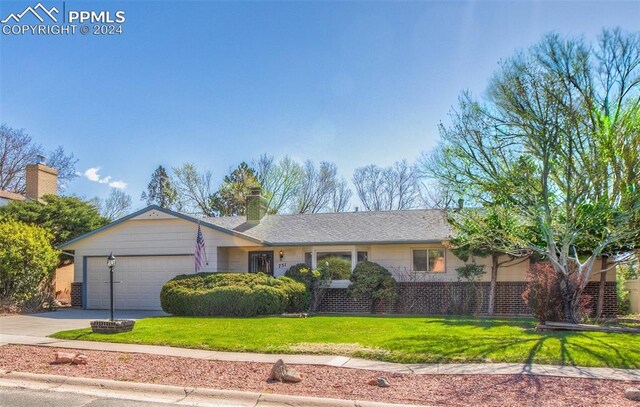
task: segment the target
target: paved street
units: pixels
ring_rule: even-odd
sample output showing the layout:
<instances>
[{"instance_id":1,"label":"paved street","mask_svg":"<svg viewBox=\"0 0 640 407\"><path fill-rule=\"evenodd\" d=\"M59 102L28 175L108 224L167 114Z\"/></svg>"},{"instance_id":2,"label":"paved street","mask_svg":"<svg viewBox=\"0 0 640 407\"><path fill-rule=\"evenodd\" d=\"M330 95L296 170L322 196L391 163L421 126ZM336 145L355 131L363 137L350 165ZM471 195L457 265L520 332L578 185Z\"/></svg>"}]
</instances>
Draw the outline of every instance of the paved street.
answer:
<instances>
[{"instance_id":1,"label":"paved street","mask_svg":"<svg viewBox=\"0 0 640 407\"><path fill-rule=\"evenodd\" d=\"M114 399L90 396L73 393L67 393L38 390L2 388L0 386L0 407L57 407L61 406L70 407L153 407L160 406L164 407L179 404L152 403L140 401L121 399Z\"/></svg>"}]
</instances>

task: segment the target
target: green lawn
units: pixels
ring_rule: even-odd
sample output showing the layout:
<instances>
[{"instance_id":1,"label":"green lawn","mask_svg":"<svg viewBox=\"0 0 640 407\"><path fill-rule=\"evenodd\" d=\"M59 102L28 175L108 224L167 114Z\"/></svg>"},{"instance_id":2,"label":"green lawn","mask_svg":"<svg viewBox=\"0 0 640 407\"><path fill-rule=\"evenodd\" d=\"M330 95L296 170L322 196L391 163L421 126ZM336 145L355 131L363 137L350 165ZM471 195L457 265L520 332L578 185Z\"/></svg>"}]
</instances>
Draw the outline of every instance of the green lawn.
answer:
<instances>
[{"instance_id":1,"label":"green lawn","mask_svg":"<svg viewBox=\"0 0 640 407\"><path fill-rule=\"evenodd\" d=\"M340 354L388 361L409 363L448 362L521 362L589 366L604 366L626 368L640 368L640 335L615 333L577 332L538 333L533 329L535 322L530 319L483 319L436 317L381 317L318 316L307 318L200 318L166 317L150 318L138 321L133 332L108 335L91 333L90 329L66 331L53 334L54 338L160 345L228 351L250 351L270 353L321 353Z\"/></svg>"}]
</instances>

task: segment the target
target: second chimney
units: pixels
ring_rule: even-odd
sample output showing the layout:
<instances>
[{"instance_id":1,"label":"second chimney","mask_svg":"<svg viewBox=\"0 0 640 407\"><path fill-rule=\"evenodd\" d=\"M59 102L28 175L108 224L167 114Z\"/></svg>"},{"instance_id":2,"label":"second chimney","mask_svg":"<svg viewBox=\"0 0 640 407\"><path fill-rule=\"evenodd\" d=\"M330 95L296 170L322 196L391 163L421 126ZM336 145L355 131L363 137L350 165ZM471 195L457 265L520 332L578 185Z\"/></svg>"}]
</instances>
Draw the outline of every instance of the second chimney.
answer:
<instances>
[{"instance_id":1,"label":"second chimney","mask_svg":"<svg viewBox=\"0 0 640 407\"><path fill-rule=\"evenodd\" d=\"M252 223L260 223L261 219L266 215L267 209L267 203L265 198L261 196L261 188L252 188L250 194L246 199L246 214L247 222Z\"/></svg>"},{"instance_id":2,"label":"second chimney","mask_svg":"<svg viewBox=\"0 0 640 407\"><path fill-rule=\"evenodd\" d=\"M37 164L31 164L26 166L26 199L38 200L45 195L57 195L57 189L58 171L45 165L42 162Z\"/></svg>"}]
</instances>

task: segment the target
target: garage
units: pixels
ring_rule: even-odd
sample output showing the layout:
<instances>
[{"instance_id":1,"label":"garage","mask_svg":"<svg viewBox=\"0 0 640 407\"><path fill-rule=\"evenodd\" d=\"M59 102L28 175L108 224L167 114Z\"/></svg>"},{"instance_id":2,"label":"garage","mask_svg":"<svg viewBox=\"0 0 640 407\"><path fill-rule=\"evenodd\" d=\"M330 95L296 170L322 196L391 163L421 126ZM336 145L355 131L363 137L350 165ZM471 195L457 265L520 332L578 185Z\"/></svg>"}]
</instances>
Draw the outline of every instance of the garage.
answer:
<instances>
[{"instance_id":1,"label":"garage","mask_svg":"<svg viewBox=\"0 0 640 407\"><path fill-rule=\"evenodd\" d=\"M160 310L160 292L163 284L177 275L194 273L194 261L192 255L137 255L135 256L117 256L117 266L114 269L114 303L116 309L137 310ZM86 285L87 295L86 309L109 309L110 305L109 288L109 273L104 256L86 257Z\"/></svg>"},{"instance_id":2,"label":"garage","mask_svg":"<svg viewBox=\"0 0 640 407\"><path fill-rule=\"evenodd\" d=\"M217 258L220 247L261 247L260 241L243 235L238 232L208 223L196 218L156 206L149 206L95 230L60 245L59 249L74 256L74 277L72 285L72 302L86 309L110 309L108 256L111 252L117 259L114 271L114 305L117 310L160 310L160 294L163 284L178 275L195 273L195 253L198 230L203 234L205 245L205 261L199 272L227 271L228 267L227 257Z\"/></svg>"}]
</instances>

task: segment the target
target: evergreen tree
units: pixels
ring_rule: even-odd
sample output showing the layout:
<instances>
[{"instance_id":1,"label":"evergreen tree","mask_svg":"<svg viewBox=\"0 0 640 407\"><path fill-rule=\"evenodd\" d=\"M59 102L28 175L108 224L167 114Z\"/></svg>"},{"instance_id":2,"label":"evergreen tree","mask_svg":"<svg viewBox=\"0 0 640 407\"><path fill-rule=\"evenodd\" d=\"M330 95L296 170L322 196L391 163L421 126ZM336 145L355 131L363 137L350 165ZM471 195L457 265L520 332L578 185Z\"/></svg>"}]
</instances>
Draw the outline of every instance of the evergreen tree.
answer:
<instances>
[{"instance_id":1,"label":"evergreen tree","mask_svg":"<svg viewBox=\"0 0 640 407\"><path fill-rule=\"evenodd\" d=\"M164 167L161 164L154 172L148 185L147 191L142 193L141 200L146 201L147 205L157 205L161 207L170 209L177 205L178 199L177 193L175 189L172 185L171 181Z\"/></svg>"},{"instance_id":2,"label":"evergreen tree","mask_svg":"<svg viewBox=\"0 0 640 407\"><path fill-rule=\"evenodd\" d=\"M260 186L255 170L247 165L244 161L240 165L229 174L225 176L222 184L218 191L211 197L211 206L219 216L227 216L244 215L246 208L246 198L250 193L251 188L261 187Z\"/></svg>"}]
</instances>

